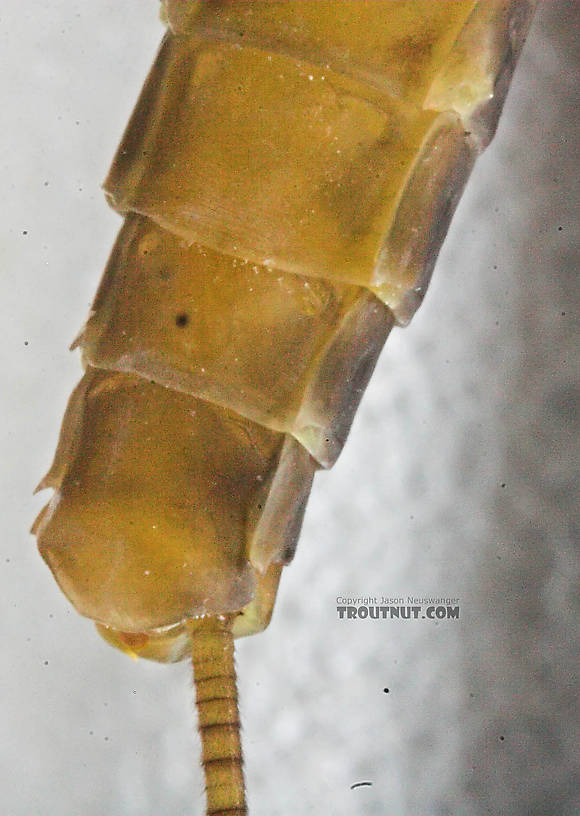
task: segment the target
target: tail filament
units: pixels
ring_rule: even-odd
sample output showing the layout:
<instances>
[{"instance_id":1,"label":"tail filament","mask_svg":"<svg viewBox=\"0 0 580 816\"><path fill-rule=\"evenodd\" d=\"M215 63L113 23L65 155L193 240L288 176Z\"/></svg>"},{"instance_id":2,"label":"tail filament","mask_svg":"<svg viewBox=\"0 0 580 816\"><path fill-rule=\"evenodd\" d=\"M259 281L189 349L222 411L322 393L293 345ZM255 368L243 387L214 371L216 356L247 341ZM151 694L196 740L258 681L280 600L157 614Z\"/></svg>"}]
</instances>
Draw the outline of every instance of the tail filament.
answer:
<instances>
[{"instance_id":1,"label":"tail filament","mask_svg":"<svg viewBox=\"0 0 580 816\"><path fill-rule=\"evenodd\" d=\"M202 620L192 636L192 653L200 736L202 743L202 762L205 774L207 803L207 816L246 816L245 788L242 766L242 755L234 657L234 650L231 621L221 616L213 616Z\"/></svg>"}]
</instances>

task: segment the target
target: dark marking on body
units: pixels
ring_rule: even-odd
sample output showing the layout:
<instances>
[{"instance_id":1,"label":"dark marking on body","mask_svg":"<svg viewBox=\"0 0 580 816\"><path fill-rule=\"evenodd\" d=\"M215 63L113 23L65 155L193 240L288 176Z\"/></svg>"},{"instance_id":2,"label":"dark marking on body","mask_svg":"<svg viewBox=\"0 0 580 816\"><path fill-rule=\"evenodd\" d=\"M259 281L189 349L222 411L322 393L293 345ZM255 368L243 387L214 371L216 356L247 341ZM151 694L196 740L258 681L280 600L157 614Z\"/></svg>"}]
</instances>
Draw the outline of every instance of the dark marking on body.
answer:
<instances>
[{"instance_id":1,"label":"dark marking on body","mask_svg":"<svg viewBox=\"0 0 580 816\"><path fill-rule=\"evenodd\" d=\"M186 327L188 324L190 319L188 314L184 312L175 315L175 323L177 327L182 328Z\"/></svg>"}]
</instances>

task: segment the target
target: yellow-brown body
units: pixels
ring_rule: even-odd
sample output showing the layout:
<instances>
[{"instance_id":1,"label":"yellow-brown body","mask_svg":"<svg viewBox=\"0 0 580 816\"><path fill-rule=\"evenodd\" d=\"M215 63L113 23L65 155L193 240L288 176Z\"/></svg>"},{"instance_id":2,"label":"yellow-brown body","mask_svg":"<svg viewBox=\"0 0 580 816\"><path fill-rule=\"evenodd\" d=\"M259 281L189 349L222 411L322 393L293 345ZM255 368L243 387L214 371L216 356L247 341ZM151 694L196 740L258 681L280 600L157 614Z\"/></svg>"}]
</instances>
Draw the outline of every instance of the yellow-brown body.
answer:
<instances>
[{"instance_id":1,"label":"yellow-brown body","mask_svg":"<svg viewBox=\"0 0 580 816\"><path fill-rule=\"evenodd\" d=\"M373 0L302 0L295 2L193 2L165 0L162 10L169 28L105 184L108 199L126 217L88 320L78 339L87 371L70 401L54 464L40 486L56 490L35 524L40 550L68 597L82 614L94 619L105 638L128 653L163 661L181 660L193 651L208 788L208 812L244 813L231 637L261 631L270 620L281 570L293 555L313 475L336 461L373 366L394 322L407 323L422 299L447 226L476 156L491 138L531 13L529 2L377 2ZM224 692L220 703L206 699L207 673Z\"/></svg>"}]
</instances>

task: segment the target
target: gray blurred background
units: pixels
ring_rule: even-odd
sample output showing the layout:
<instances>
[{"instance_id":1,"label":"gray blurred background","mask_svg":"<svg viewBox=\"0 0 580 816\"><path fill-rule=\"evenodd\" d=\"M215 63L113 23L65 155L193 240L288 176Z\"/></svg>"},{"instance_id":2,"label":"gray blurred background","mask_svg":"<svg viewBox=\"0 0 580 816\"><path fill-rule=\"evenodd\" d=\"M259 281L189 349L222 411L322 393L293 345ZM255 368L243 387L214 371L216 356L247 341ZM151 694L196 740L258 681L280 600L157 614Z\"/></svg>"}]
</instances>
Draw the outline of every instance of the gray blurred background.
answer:
<instances>
[{"instance_id":1,"label":"gray blurred background","mask_svg":"<svg viewBox=\"0 0 580 816\"><path fill-rule=\"evenodd\" d=\"M286 570L273 623L265 634L239 643L238 660L251 816L328 813L337 816L571 816L580 812L574 789L574 767L577 542L576 503L578 358L576 269L578 232L577 3L546 2L539 7L494 143L478 162L443 249L425 303L408 329L392 333L339 464L316 479L295 564ZM66 351L85 317L119 224L98 190L161 36L156 0L4 0L0 13L2 126L0 133L2 239L0 249L2 551L0 561L1 688L0 797L5 816L199 816L203 807L198 741L192 715L189 667L134 663L108 647L65 601L36 551L27 529L47 497L30 494L49 465L66 401L81 372L77 356ZM461 598L460 621L339 621L336 595L400 595L434 593Z\"/></svg>"}]
</instances>

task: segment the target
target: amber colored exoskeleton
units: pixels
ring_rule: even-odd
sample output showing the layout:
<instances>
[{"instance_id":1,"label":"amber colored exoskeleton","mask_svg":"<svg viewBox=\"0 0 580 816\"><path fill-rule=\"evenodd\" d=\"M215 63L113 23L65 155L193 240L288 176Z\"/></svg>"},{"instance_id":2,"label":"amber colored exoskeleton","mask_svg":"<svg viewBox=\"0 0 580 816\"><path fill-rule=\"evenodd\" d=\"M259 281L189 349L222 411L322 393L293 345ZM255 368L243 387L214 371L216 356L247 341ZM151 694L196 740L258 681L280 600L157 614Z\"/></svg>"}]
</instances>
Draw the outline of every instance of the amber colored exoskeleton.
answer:
<instances>
[{"instance_id":1,"label":"amber colored exoskeleton","mask_svg":"<svg viewBox=\"0 0 580 816\"><path fill-rule=\"evenodd\" d=\"M80 613L96 621L100 634L126 653L160 661L193 660L209 814L246 814L232 641L268 626L282 569L292 559L315 470L333 465L343 445L356 409L392 325L406 323L420 303L454 209L475 159L492 136L533 8L527 0L464 2L353 0L207 0L164 0L161 13L168 29L104 185L108 201L125 218L87 322L74 345L81 347L85 372L67 408L54 463L40 486L55 492L34 525L40 550L62 589Z\"/></svg>"}]
</instances>

